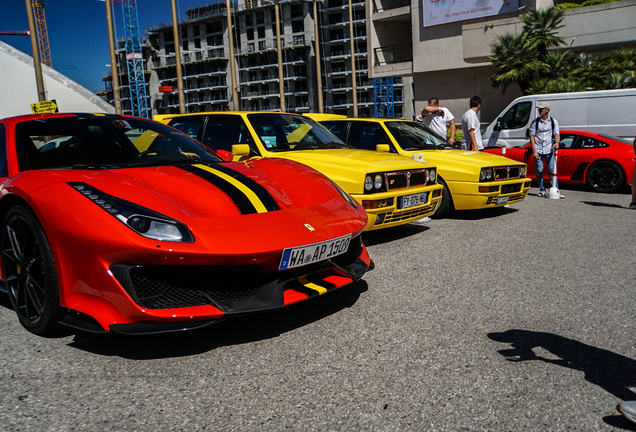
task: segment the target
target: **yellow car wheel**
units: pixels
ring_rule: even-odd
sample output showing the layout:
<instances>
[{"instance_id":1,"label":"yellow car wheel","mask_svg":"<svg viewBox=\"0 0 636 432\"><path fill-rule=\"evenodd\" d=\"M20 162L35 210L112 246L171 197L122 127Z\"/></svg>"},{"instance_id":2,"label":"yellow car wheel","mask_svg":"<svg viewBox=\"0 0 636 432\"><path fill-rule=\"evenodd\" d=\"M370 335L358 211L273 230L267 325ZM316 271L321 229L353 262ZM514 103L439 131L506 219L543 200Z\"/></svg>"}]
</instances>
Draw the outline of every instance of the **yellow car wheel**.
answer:
<instances>
[{"instance_id":1,"label":"yellow car wheel","mask_svg":"<svg viewBox=\"0 0 636 432\"><path fill-rule=\"evenodd\" d=\"M442 218L448 214L452 210L454 210L454 206L451 194L444 180L438 175L438 183L443 186L442 197L441 203L438 207L437 211L434 213L433 218Z\"/></svg>"}]
</instances>

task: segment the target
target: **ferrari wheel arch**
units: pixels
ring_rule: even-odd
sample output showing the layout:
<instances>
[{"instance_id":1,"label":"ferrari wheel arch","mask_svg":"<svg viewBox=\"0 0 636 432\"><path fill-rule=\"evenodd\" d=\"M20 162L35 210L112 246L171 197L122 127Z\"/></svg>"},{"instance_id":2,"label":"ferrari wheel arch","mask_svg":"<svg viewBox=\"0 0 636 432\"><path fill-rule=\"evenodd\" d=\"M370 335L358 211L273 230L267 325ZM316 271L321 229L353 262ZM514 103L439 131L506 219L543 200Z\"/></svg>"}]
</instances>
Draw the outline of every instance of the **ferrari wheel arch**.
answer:
<instances>
[{"instance_id":1,"label":"ferrari wheel arch","mask_svg":"<svg viewBox=\"0 0 636 432\"><path fill-rule=\"evenodd\" d=\"M10 301L16 313L21 324L28 330L35 334L44 335L55 332L60 328L59 321L64 314L64 308L60 307L59 288L56 265L50 245L43 228L36 216L30 208L21 203L16 203L5 210L2 222L2 232L0 236L0 244L2 256L2 271Z\"/></svg>"},{"instance_id":2,"label":"ferrari wheel arch","mask_svg":"<svg viewBox=\"0 0 636 432\"><path fill-rule=\"evenodd\" d=\"M625 173L620 164L610 159L601 159L590 164L586 170L585 179L586 184L597 192L602 193L613 193L619 190L625 183Z\"/></svg>"}]
</instances>

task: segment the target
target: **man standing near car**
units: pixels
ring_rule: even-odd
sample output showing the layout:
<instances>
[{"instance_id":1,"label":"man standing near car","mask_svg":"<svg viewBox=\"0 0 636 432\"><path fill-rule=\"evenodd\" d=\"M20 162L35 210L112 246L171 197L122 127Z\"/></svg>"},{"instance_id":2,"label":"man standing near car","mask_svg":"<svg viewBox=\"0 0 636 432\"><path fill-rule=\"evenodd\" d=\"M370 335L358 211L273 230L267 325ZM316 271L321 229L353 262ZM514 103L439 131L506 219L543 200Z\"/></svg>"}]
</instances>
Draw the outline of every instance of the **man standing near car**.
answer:
<instances>
[{"instance_id":1,"label":"man standing near car","mask_svg":"<svg viewBox=\"0 0 636 432\"><path fill-rule=\"evenodd\" d=\"M481 98L477 96L473 96L470 100L470 109L462 116L462 131L463 135L462 140L462 149L476 151L480 151L484 148L481 135L480 122L477 114L481 107Z\"/></svg>"},{"instance_id":2,"label":"man standing near car","mask_svg":"<svg viewBox=\"0 0 636 432\"><path fill-rule=\"evenodd\" d=\"M456 127L452 113L446 108L439 106L439 100L436 98L430 98L427 105L421 111L422 122L436 133L445 139L447 135L447 126L450 126L450 137L447 141L452 145L454 144Z\"/></svg>"},{"instance_id":3,"label":"man standing near car","mask_svg":"<svg viewBox=\"0 0 636 432\"><path fill-rule=\"evenodd\" d=\"M560 134L558 122L549 116L550 106L548 102L541 102L537 107L540 116L531 122L529 130L530 139L535 165L536 178L539 188L539 197L543 197L546 193L544 188L543 177L544 162L548 165L548 169L551 179L554 172L555 154L560 138ZM553 187L558 190L558 183L555 176Z\"/></svg>"}]
</instances>

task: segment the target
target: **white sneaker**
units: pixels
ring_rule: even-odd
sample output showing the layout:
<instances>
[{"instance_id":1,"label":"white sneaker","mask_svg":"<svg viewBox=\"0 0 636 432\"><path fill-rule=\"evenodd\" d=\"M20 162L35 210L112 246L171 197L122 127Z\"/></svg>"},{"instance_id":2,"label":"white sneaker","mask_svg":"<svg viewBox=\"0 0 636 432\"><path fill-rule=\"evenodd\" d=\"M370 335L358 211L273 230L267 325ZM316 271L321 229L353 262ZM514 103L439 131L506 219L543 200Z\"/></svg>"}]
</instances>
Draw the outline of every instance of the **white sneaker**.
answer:
<instances>
[{"instance_id":1,"label":"white sneaker","mask_svg":"<svg viewBox=\"0 0 636 432\"><path fill-rule=\"evenodd\" d=\"M545 191L541 190L540 190L538 194L539 197L544 197L545 195Z\"/></svg>"},{"instance_id":2,"label":"white sneaker","mask_svg":"<svg viewBox=\"0 0 636 432\"><path fill-rule=\"evenodd\" d=\"M632 209L636 210L636 203L631 203L633 204L630 204L629 208Z\"/></svg>"}]
</instances>

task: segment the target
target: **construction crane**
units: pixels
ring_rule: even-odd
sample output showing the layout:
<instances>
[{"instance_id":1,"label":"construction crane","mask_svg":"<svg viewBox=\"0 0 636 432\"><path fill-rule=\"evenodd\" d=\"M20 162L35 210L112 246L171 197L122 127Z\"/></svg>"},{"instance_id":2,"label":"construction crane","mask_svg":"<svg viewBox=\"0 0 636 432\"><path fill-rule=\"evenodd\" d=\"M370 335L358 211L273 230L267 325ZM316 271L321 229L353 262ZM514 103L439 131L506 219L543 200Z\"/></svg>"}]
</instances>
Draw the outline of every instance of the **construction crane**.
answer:
<instances>
[{"instance_id":1,"label":"construction crane","mask_svg":"<svg viewBox=\"0 0 636 432\"><path fill-rule=\"evenodd\" d=\"M110 0L114 3L121 3L123 12L124 23L124 27L126 38L125 43L127 68L130 93L131 107L132 115L141 117L148 118L150 113L148 108L143 57L138 21L137 8L135 0Z\"/></svg>"},{"instance_id":2,"label":"construction crane","mask_svg":"<svg viewBox=\"0 0 636 432\"><path fill-rule=\"evenodd\" d=\"M52 63L46 21L43 0L33 0L32 3L34 13L38 39L38 43L42 62L52 68Z\"/></svg>"}]
</instances>

